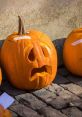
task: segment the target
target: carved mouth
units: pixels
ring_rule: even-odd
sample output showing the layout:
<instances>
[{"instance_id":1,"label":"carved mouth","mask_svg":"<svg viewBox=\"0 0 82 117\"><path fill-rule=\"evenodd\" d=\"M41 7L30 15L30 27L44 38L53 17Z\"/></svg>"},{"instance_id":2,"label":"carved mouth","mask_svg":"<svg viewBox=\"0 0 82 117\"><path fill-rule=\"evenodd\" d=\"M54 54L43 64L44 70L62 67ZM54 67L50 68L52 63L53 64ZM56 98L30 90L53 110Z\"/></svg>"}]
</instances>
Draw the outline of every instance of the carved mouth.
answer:
<instances>
[{"instance_id":1,"label":"carved mouth","mask_svg":"<svg viewBox=\"0 0 82 117\"><path fill-rule=\"evenodd\" d=\"M33 68L31 72L31 77L35 75L36 73L40 73L44 72L50 74L52 73L52 67L47 65L45 65L39 68Z\"/></svg>"}]
</instances>

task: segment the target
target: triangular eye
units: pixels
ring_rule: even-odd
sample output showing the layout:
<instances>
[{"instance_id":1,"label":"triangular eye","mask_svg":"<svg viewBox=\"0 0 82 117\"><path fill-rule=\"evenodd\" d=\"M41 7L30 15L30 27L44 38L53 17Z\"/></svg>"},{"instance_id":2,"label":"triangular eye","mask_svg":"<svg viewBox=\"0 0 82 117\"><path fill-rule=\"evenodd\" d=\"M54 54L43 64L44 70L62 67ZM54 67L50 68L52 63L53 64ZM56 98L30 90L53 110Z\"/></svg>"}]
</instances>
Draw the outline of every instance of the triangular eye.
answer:
<instances>
[{"instance_id":1,"label":"triangular eye","mask_svg":"<svg viewBox=\"0 0 82 117\"><path fill-rule=\"evenodd\" d=\"M33 51L33 47L29 53L28 58L30 61L34 61L35 59L34 52Z\"/></svg>"},{"instance_id":2,"label":"triangular eye","mask_svg":"<svg viewBox=\"0 0 82 117\"><path fill-rule=\"evenodd\" d=\"M49 57L49 53L47 48L42 46L41 48L42 48L43 53L45 57Z\"/></svg>"}]
</instances>

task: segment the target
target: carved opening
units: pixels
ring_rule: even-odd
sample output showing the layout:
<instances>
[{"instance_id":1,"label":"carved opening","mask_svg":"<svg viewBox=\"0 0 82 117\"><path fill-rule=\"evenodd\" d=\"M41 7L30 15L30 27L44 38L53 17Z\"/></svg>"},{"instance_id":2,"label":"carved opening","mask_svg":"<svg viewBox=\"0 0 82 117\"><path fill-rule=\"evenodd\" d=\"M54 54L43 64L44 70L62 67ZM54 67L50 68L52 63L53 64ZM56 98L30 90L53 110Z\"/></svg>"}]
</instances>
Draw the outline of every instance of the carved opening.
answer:
<instances>
[{"instance_id":1,"label":"carved opening","mask_svg":"<svg viewBox=\"0 0 82 117\"><path fill-rule=\"evenodd\" d=\"M47 48L43 47L42 46L42 50L45 57L48 57L49 55Z\"/></svg>"},{"instance_id":2,"label":"carved opening","mask_svg":"<svg viewBox=\"0 0 82 117\"><path fill-rule=\"evenodd\" d=\"M47 73L51 74L52 73L52 69L51 66L43 65L45 66L43 66L39 68L33 68L31 72L31 76L33 76L37 73L47 72Z\"/></svg>"},{"instance_id":3,"label":"carved opening","mask_svg":"<svg viewBox=\"0 0 82 117\"><path fill-rule=\"evenodd\" d=\"M31 49L30 54L29 52L28 58L30 61L34 61L35 60L35 56L34 55L33 49Z\"/></svg>"}]
</instances>

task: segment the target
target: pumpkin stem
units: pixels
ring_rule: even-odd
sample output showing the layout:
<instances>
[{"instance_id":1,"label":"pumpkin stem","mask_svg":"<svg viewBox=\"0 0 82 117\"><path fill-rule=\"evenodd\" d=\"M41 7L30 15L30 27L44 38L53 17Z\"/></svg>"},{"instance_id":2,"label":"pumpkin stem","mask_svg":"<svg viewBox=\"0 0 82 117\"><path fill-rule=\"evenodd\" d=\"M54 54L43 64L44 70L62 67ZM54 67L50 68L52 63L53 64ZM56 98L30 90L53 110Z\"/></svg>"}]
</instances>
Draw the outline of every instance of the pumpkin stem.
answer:
<instances>
[{"instance_id":1,"label":"pumpkin stem","mask_svg":"<svg viewBox=\"0 0 82 117\"><path fill-rule=\"evenodd\" d=\"M18 16L19 20L19 22L18 33L19 35L24 34L25 34L24 26L22 20L20 16Z\"/></svg>"}]
</instances>

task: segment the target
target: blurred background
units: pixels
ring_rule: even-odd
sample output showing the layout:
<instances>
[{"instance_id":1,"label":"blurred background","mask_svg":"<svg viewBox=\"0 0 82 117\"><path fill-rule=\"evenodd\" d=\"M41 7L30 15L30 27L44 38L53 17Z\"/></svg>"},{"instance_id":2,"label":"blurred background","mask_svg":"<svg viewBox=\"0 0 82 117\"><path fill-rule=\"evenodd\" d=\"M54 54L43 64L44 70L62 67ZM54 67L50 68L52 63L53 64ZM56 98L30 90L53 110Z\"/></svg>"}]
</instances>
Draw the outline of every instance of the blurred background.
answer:
<instances>
[{"instance_id":1,"label":"blurred background","mask_svg":"<svg viewBox=\"0 0 82 117\"><path fill-rule=\"evenodd\" d=\"M82 27L82 0L0 0L0 40L5 39L6 39L7 36L13 32L17 31L18 29L18 15L20 15L22 17L25 27L26 30L32 29L36 29L42 31L46 33L50 36L52 40L60 38L67 37L68 34L75 28Z\"/></svg>"}]
</instances>

